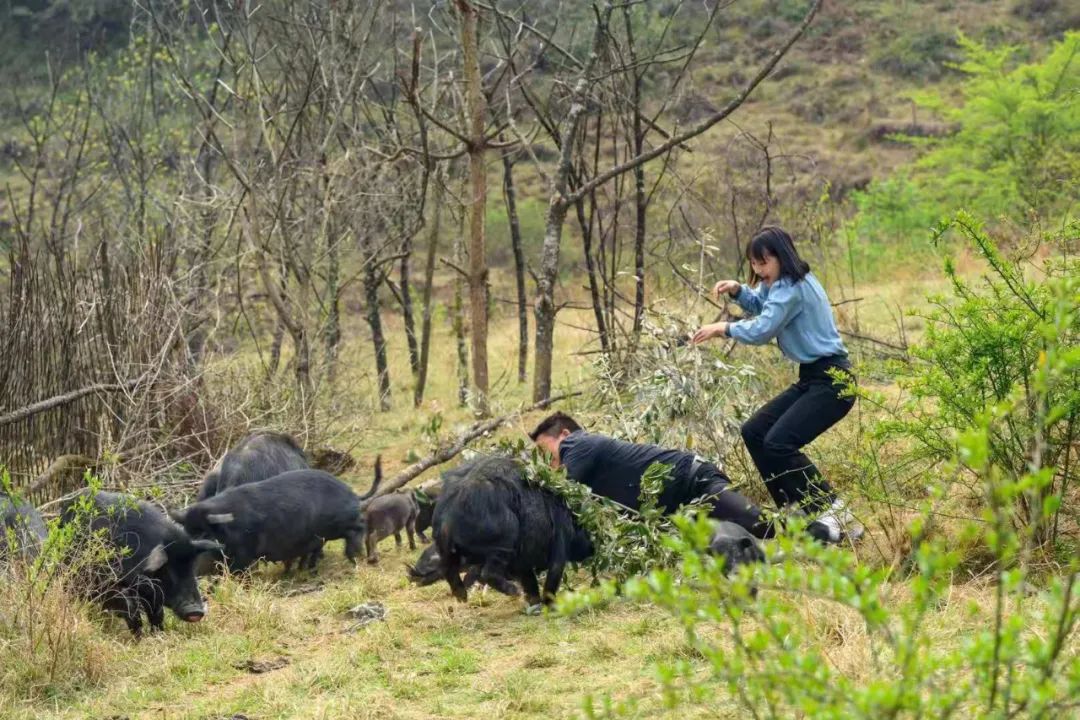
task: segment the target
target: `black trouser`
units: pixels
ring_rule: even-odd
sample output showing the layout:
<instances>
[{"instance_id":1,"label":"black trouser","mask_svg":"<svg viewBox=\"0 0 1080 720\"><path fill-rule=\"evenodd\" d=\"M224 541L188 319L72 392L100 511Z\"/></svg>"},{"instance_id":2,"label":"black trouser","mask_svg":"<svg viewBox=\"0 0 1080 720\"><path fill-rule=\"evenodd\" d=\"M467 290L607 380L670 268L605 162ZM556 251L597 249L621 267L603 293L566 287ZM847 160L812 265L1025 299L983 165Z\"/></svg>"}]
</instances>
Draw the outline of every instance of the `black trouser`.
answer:
<instances>
[{"instance_id":1,"label":"black trouser","mask_svg":"<svg viewBox=\"0 0 1080 720\"><path fill-rule=\"evenodd\" d=\"M847 383L835 381L829 372L832 367L841 369L854 381L847 357L828 357L809 364L800 365L799 381L771 400L742 425L742 438L777 507L795 503L810 511L819 510L832 503L836 496L816 467L801 449L845 416L854 405L854 395L840 396Z\"/></svg>"},{"instance_id":2,"label":"black trouser","mask_svg":"<svg viewBox=\"0 0 1080 720\"><path fill-rule=\"evenodd\" d=\"M730 521L742 526L757 538L768 538L774 534L774 528L764 517L760 508L747 498L730 487L730 479L713 463L702 462L695 477L691 497L687 500L708 496L707 503L711 505L710 517L719 520Z\"/></svg>"}]
</instances>

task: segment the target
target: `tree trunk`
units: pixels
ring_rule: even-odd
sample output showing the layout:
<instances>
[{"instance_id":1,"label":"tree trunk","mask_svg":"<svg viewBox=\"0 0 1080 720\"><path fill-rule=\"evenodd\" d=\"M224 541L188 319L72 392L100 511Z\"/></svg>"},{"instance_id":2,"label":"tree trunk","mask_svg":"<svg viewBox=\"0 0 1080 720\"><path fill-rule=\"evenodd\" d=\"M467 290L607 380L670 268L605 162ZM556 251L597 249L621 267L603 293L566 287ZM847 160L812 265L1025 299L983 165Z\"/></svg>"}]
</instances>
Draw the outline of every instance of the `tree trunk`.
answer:
<instances>
[{"instance_id":1,"label":"tree trunk","mask_svg":"<svg viewBox=\"0 0 1080 720\"><path fill-rule=\"evenodd\" d=\"M324 215L327 271L326 280L327 317L323 340L324 344L327 368L327 378L332 386L336 377L338 353L341 339L340 300L340 250L332 215L333 211L330 201L330 177L326 170L326 160L324 155L320 160L323 171L324 192L323 211Z\"/></svg>"},{"instance_id":2,"label":"tree trunk","mask_svg":"<svg viewBox=\"0 0 1080 720\"><path fill-rule=\"evenodd\" d=\"M324 343L326 356L328 381L333 385L336 375L338 354L341 338L340 303L340 254L336 238L331 234L327 235L327 268L326 293L328 304L328 312L324 337Z\"/></svg>"},{"instance_id":3,"label":"tree trunk","mask_svg":"<svg viewBox=\"0 0 1080 720\"><path fill-rule=\"evenodd\" d=\"M577 219L582 232L583 250L589 284L590 296L601 344L602 351L606 356L610 351L609 336L605 319L603 300L601 296L592 244L593 236L593 226L590 217L586 216L584 199L580 199L575 203ZM592 209L595 210L595 195L589 195L590 199L593 204Z\"/></svg>"},{"instance_id":4,"label":"tree trunk","mask_svg":"<svg viewBox=\"0 0 1080 720\"><path fill-rule=\"evenodd\" d=\"M516 192L513 177L513 163L508 152L503 152L502 159L504 172L503 183L504 198L507 210L514 261L518 303L519 337L518 362L518 383L524 383L527 378L528 334L528 305L525 278L526 268L518 214L516 206Z\"/></svg>"},{"instance_id":5,"label":"tree trunk","mask_svg":"<svg viewBox=\"0 0 1080 720\"><path fill-rule=\"evenodd\" d=\"M463 406L467 405L469 384L468 361L468 354L465 333L465 324L463 296L463 279L460 273L455 273L452 315L453 332L455 336L457 352L458 388L459 405ZM455 265L460 269L464 256L464 248L463 243L465 219L465 210L462 206L458 231L455 235L453 253Z\"/></svg>"},{"instance_id":6,"label":"tree trunk","mask_svg":"<svg viewBox=\"0 0 1080 720\"><path fill-rule=\"evenodd\" d=\"M412 245L412 237L407 235L402 244L399 270L401 302L410 366L414 381L418 380L420 372L420 352L417 339L411 293L410 268Z\"/></svg>"},{"instance_id":7,"label":"tree trunk","mask_svg":"<svg viewBox=\"0 0 1080 720\"><path fill-rule=\"evenodd\" d=\"M562 231L569 204L567 200L570 176L573 164L573 149L586 105L586 95L593 82L592 74L603 49L613 4L608 0L598 13L589 59L574 85L569 110L560 128L561 148L559 164L552 181L552 193L545 223L545 233L541 254L540 273L534 310L536 321L533 400L538 403L551 395L554 329L556 310L554 299L554 289L557 276Z\"/></svg>"},{"instance_id":8,"label":"tree trunk","mask_svg":"<svg viewBox=\"0 0 1080 720\"><path fill-rule=\"evenodd\" d=\"M539 402L551 396L552 361L554 328L556 312L554 300L554 288L558 267L559 249L561 242L561 235L567 210L565 203L554 197L549 206L545 226L545 234L541 256L540 273L534 310L536 330L535 341L533 401ZM563 141L569 143L568 139Z\"/></svg>"},{"instance_id":9,"label":"tree trunk","mask_svg":"<svg viewBox=\"0 0 1080 720\"><path fill-rule=\"evenodd\" d=\"M379 397L379 409L384 412L391 410L391 389L385 338L381 322L378 292L380 281L378 268L374 254L364 241L364 246L370 253L361 258L365 264L363 275L363 284L366 302L366 320L371 330L375 357Z\"/></svg>"},{"instance_id":10,"label":"tree trunk","mask_svg":"<svg viewBox=\"0 0 1080 720\"><path fill-rule=\"evenodd\" d=\"M431 331L432 297L433 281L441 223L442 206L445 194L445 178L436 177L434 201L434 216L429 235L425 269L422 302L422 319L420 343L420 359L414 394L414 406L419 407L422 403L425 389L429 358Z\"/></svg>"},{"instance_id":11,"label":"tree trunk","mask_svg":"<svg viewBox=\"0 0 1080 720\"><path fill-rule=\"evenodd\" d=\"M243 222L250 247L254 250L260 278L281 323L292 338L295 349L295 373L298 387L301 391L305 416L313 395L313 387L310 374L310 348L306 328L302 320L294 316L291 302L286 294L280 289L276 278L272 278L268 265L266 252L258 242L262 235L258 213L254 194L249 192L246 209L242 214Z\"/></svg>"},{"instance_id":12,"label":"tree trunk","mask_svg":"<svg viewBox=\"0 0 1080 720\"><path fill-rule=\"evenodd\" d=\"M645 299L644 254L646 230L646 213L648 200L645 190L644 163L634 165L635 195L635 231L634 242L635 264L635 295L632 333L633 341L635 345L641 330ZM633 116L633 157L639 156L643 153L645 133L643 129L641 101L642 74L638 71L638 66L629 5L624 7L624 16L628 50L631 59Z\"/></svg>"},{"instance_id":13,"label":"tree trunk","mask_svg":"<svg viewBox=\"0 0 1080 720\"><path fill-rule=\"evenodd\" d=\"M485 132L486 103L482 90L478 54L478 11L470 0L457 0L457 7L461 16L463 60L466 89L466 102L469 119L469 159L471 192L468 201L470 210L469 275L475 405L480 414L488 415L487 312L488 308L485 223L487 197L485 159L486 143Z\"/></svg>"}]
</instances>

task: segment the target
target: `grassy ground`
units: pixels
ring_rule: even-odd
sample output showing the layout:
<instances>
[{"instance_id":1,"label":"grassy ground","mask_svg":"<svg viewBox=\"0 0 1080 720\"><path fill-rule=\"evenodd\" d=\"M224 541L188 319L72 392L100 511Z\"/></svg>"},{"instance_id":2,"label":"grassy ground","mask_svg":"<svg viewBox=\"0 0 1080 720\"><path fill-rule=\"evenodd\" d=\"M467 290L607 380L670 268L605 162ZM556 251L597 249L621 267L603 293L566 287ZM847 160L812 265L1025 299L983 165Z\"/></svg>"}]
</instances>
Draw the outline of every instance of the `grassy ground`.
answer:
<instances>
[{"instance_id":1,"label":"grassy ground","mask_svg":"<svg viewBox=\"0 0 1080 720\"><path fill-rule=\"evenodd\" d=\"M419 552L396 548L387 540L380 566L352 568L341 555L340 543L331 543L320 575L283 578L279 567L263 567L249 582L225 581L209 592L210 615L195 627L170 618L168 631L134 642L120 621L100 617L82 629L95 682L85 687L38 688L20 696L0 697L0 718L108 718L291 718L568 717L580 712L588 695L635 702L637 717L725 717L730 709L716 704L666 714L653 670L655 663L684 659L705 669L703 661L686 645L680 629L660 609L623 603L572 618L523 616L521 602L492 593L474 593L466 606L453 601L444 585L416 589L407 582L403 566ZM457 408L451 339L441 325L430 394L421 409L406 408L409 386L402 342L392 345L396 411L383 414L356 407L362 434L350 433L360 465L348 479L366 488L375 452L382 452L389 474L426 449L420 430L436 412L445 415L444 435L472 419L468 409ZM493 326L490 353L498 408L505 411L527 401L532 388L516 383L516 328L512 319L501 316ZM592 375L586 358L573 354L589 342L587 313L570 311L560 316L556 387L578 388ZM867 650L857 622L823 604L806 608L840 665L856 665ZM864 428L865 417L855 414L827 436L816 451L830 475L842 486L853 487L857 479L844 450ZM864 299L860 319L869 331L887 333L891 307L916 292L906 284L852 289ZM342 404L373 396L370 358L356 326L344 369ZM869 563L894 561L895 541L872 525L870 538L857 550ZM346 610L370 600L385 604L387 620L354 630ZM940 622L952 637L979 622L964 615L959 606L942 608ZM513 422L502 431L510 436L527 431L538 415ZM284 666L257 675L246 664L284 659ZM958 597L978 599L990 589L970 584L957 589ZM569 581L579 587L588 581L581 573ZM791 368L777 370L777 382L783 382ZM402 337L391 319L390 338ZM588 412L581 401L566 406ZM774 360L766 352L747 357Z\"/></svg>"}]
</instances>

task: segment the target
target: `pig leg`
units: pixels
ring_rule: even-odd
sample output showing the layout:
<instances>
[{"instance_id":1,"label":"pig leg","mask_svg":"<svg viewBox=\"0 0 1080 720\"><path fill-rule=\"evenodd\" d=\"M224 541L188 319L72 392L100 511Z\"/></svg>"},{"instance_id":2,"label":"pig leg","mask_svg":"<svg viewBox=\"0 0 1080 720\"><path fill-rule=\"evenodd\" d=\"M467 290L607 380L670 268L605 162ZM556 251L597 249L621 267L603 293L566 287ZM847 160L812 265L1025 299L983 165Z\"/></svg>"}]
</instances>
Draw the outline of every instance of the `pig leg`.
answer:
<instances>
[{"instance_id":1,"label":"pig leg","mask_svg":"<svg viewBox=\"0 0 1080 720\"><path fill-rule=\"evenodd\" d=\"M142 630L142 609L138 598L133 596L126 590L111 591L103 600L103 605L106 610L122 617L133 636L141 638Z\"/></svg>"},{"instance_id":2,"label":"pig leg","mask_svg":"<svg viewBox=\"0 0 1080 720\"><path fill-rule=\"evenodd\" d=\"M490 587L509 596L516 596L521 593L517 586L506 578L507 560L501 557L501 553L495 552L488 556L481 571L481 580Z\"/></svg>"},{"instance_id":3,"label":"pig leg","mask_svg":"<svg viewBox=\"0 0 1080 720\"><path fill-rule=\"evenodd\" d=\"M538 605L541 601L540 590L535 572L531 570L526 570L519 578L523 587L527 604L530 606Z\"/></svg>"},{"instance_id":4,"label":"pig leg","mask_svg":"<svg viewBox=\"0 0 1080 720\"><path fill-rule=\"evenodd\" d=\"M452 593L455 598L461 602L466 602L468 595L466 585L462 582L461 575L461 567L460 556L456 553L448 553L444 556L440 553L441 558L442 557L444 576L451 588Z\"/></svg>"},{"instance_id":5,"label":"pig leg","mask_svg":"<svg viewBox=\"0 0 1080 720\"><path fill-rule=\"evenodd\" d=\"M284 569L282 575L286 575L290 574L292 569L293 559L288 559L283 562Z\"/></svg>"},{"instance_id":6,"label":"pig leg","mask_svg":"<svg viewBox=\"0 0 1080 720\"><path fill-rule=\"evenodd\" d=\"M561 532L556 532L549 557L549 563L545 579L543 599L544 604L551 604L554 600L560 586L564 572L569 544L567 535Z\"/></svg>"},{"instance_id":7,"label":"pig leg","mask_svg":"<svg viewBox=\"0 0 1080 720\"><path fill-rule=\"evenodd\" d=\"M164 603L163 592L157 584L147 578L139 578L134 589L137 593L139 609L145 611L152 629L164 630Z\"/></svg>"},{"instance_id":8,"label":"pig leg","mask_svg":"<svg viewBox=\"0 0 1080 720\"><path fill-rule=\"evenodd\" d=\"M308 570L313 574L316 572L318 563L322 557L323 553L323 547L321 541L309 554L306 559L306 565Z\"/></svg>"},{"instance_id":9,"label":"pig leg","mask_svg":"<svg viewBox=\"0 0 1080 720\"><path fill-rule=\"evenodd\" d=\"M415 527L415 516L411 516L406 522L406 529L408 537L409 545L410 550L415 550L416 546L414 537Z\"/></svg>"},{"instance_id":10,"label":"pig leg","mask_svg":"<svg viewBox=\"0 0 1080 720\"><path fill-rule=\"evenodd\" d=\"M400 528L396 530L395 529L394 534L396 546L399 548L401 548L403 541L401 533Z\"/></svg>"},{"instance_id":11,"label":"pig leg","mask_svg":"<svg viewBox=\"0 0 1080 720\"><path fill-rule=\"evenodd\" d=\"M378 564L379 560L376 537L374 529L368 531L366 538L367 563L373 565Z\"/></svg>"},{"instance_id":12,"label":"pig leg","mask_svg":"<svg viewBox=\"0 0 1080 720\"><path fill-rule=\"evenodd\" d=\"M359 555L363 554L364 547L363 536L363 530L354 528L345 533L345 555L355 566Z\"/></svg>"},{"instance_id":13,"label":"pig leg","mask_svg":"<svg viewBox=\"0 0 1080 720\"><path fill-rule=\"evenodd\" d=\"M545 580L544 587L543 602L549 605L554 602L557 593L560 587L565 568L565 563L561 562L554 562L548 568Z\"/></svg>"},{"instance_id":14,"label":"pig leg","mask_svg":"<svg viewBox=\"0 0 1080 720\"><path fill-rule=\"evenodd\" d=\"M475 565L470 565L467 570L464 579L464 584L466 588L470 588L480 580L481 566Z\"/></svg>"}]
</instances>

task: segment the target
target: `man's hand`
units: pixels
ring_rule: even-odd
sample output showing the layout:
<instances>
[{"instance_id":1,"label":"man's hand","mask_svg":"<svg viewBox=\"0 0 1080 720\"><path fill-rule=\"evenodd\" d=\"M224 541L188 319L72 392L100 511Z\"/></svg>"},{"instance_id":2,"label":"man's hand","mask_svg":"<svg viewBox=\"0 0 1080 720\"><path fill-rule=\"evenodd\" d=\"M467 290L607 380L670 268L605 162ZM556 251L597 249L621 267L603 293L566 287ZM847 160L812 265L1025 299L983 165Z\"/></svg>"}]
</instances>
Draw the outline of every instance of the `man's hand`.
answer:
<instances>
[{"instance_id":1,"label":"man's hand","mask_svg":"<svg viewBox=\"0 0 1080 720\"><path fill-rule=\"evenodd\" d=\"M736 296L741 288L741 284L735 280L723 280L716 283L713 289L714 295L718 298L724 293L725 293L732 297Z\"/></svg>"},{"instance_id":2,"label":"man's hand","mask_svg":"<svg viewBox=\"0 0 1080 720\"><path fill-rule=\"evenodd\" d=\"M715 337L722 337L726 335L729 323L724 322L715 323L704 325L695 332L691 339L691 344L699 344Z\"/></svg>"}]
</instances>

